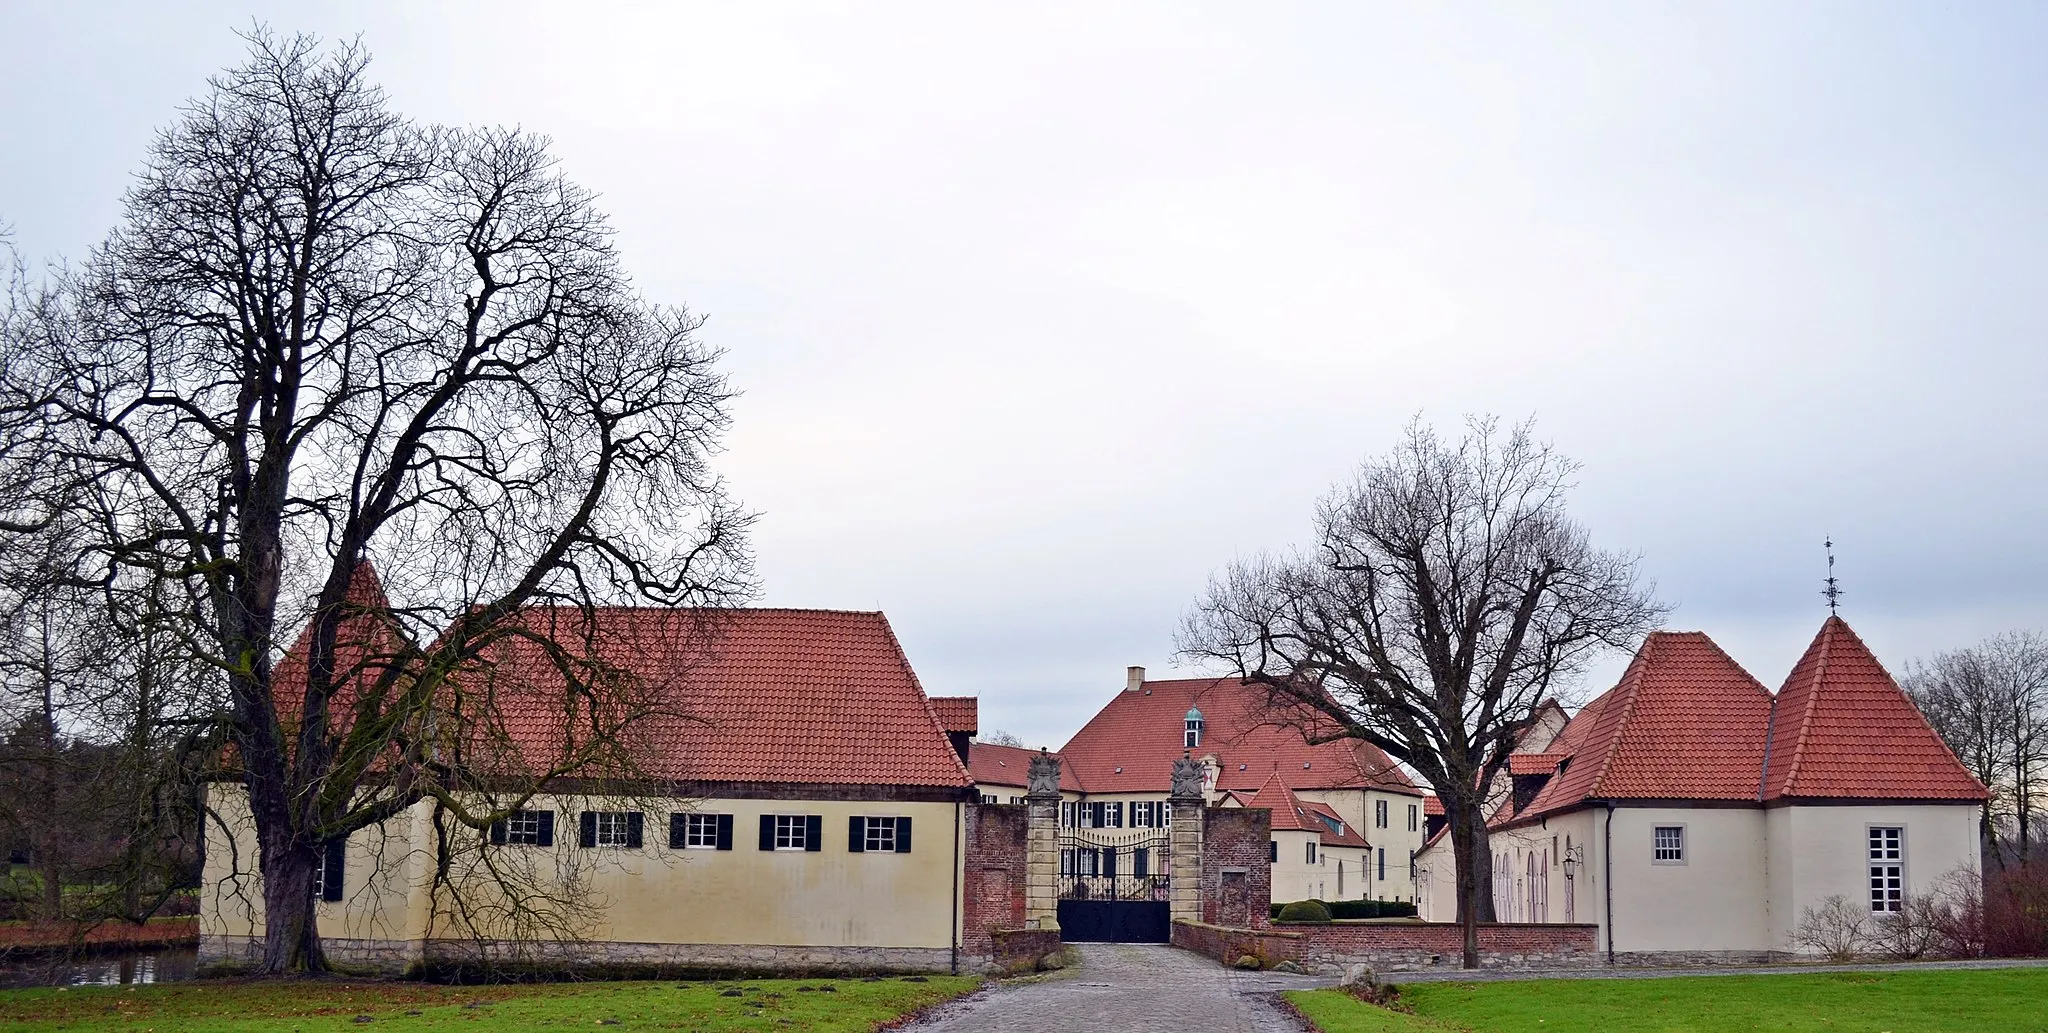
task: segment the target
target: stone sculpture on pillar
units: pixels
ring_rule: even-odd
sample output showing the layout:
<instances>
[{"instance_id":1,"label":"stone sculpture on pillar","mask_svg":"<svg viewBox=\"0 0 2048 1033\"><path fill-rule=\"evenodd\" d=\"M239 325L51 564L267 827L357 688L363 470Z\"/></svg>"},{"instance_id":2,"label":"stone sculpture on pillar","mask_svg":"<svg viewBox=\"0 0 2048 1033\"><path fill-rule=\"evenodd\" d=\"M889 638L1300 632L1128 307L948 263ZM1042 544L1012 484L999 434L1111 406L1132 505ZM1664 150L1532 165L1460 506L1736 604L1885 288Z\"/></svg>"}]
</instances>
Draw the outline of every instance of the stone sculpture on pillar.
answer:
<instances>
[{"instance_id":1,"label":"stone sculpture on pillar","mask_svg":"<svg viewBox=\"0 0 2048 1033\"><path fill-rule=\"evenodd\" d=\"M1032 757L1027 772L1027 792L1028 826L1026 840L1025 893L1026 898L1025 921L1028 928L1058 929L1057 902L1061 761L1042 748L1038 755Z\"/></svg>"},{"instance_id":2,"label":"stone sculpture on pillar","mask_svg":"<svg viewBox=\"0 0 2048 1033\"><path fill-rule=\"evenodd\" d=\"M1173 921L1203 921L1202 888L1202 858L1206 803L1203 791L1204 767L1185 753L1183 757L1175 761L1172 769L1169 802L1171 813L1170 851L1170 916Z\"/></svg>"}]
</instances>

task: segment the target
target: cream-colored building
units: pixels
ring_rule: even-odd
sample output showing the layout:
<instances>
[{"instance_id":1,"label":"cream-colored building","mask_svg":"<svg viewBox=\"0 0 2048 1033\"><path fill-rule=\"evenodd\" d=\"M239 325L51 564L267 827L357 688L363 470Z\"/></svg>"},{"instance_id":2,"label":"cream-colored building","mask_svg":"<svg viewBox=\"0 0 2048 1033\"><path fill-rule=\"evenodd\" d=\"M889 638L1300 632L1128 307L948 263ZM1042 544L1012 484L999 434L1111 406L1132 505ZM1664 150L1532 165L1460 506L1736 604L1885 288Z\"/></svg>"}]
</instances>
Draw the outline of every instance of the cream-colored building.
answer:
<instances>
[{"instance_id":1,"label":"cream-colored building","mask_svg":"<svg viewBox=\"0 0 2048 1033\"><path fill-rule=\"evenodd\" d=\"M1265 690L1228 678L1146 680L1143 667L1131 667L1123 688L1058 752L1064 763L1064 817L1074 828L1129 827L1137 806L1164 808L1172 762L1186 756L1203 764L1205 800L1215 806L1245 805L1274 781L1313 817L1297 818L1275 811L1273 903L1297 899L1413 901L1417 893L1414 859L1424 842L1423 793L1404 772L1376 747L1357 741L1308 742L1317 717L1269 707ZM976 744L970 758L979 782L988 783L987 765L978 761L984 746ZM1308 829L1281 827L1303 821L1318 822Z\"/></svg>"},{"instance_id":2,"label":"cream-colored building","mask_svg":"<svg viewBox=\"0 0 2048 1033\"><path fill-rule=\"evenodd\" d=\"M1976 816L1985 791L1956 760L1847 623L1831 616L1777 694L1770 693L1703 634L1660 632L1648 638L1619 684L1579 712L1556 736L1510 758L1510 801L1491 829L1496 915L1503 921L1593 923L1617 961L1708 960L1750 961L1803 952L1794 935L1804 913L1840 896L1878 922L1897 912L1908 897L1933 892L1946 875L1975 871L1981 859ZM1449 921L1455 914L1455 870L1448 837L1439 834L1422 854L1423 917Z\"/></svg>"},{"instance_id":3,"label":"cream-colored building","mask_svg":"<svg viewBox=\"0 0 2048 1033\"><path fill-rule=\"evenodd\" d=\"M678 716L645 731L647 789L619 797L545 791L485 831L459 825L427 800L329 846L323 862L316 913L325 948L336 961L399 970L440 963L595 962L693 968L958 970L963 932L963 829L974 794L965 765L880 613L748 609L722 615L709 643L701 634L666 636L656 624L691 619L682 611L615 609L596 613L627 649L614 659L651 683L672 686ZM221 782L211 788L201 915L201 960L227 964L260 956L264 926L259 856L243 789ZM546 725L508 727L515 749L542 746ZM693 642L692 656L666 656L649 642ZM504 671L536 660L510 650L495 659Z\"/></svg>"}]
</instances>

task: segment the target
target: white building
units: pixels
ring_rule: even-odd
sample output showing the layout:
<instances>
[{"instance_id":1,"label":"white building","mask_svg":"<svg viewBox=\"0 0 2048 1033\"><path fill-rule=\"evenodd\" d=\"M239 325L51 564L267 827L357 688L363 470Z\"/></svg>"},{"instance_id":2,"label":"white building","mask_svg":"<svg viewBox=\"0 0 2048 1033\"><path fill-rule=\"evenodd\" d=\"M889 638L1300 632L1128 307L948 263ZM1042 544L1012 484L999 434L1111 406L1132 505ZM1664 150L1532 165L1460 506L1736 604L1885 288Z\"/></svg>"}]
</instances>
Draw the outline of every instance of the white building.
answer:
<instances>
[{"instance_id":1,"label":"white building","mask_svg":"<svg viewBox=\"0 0 2048 1033\"><path fill-rule=\"evenodd\" d=\"M1530 740L1510 761L1511 793L1491 821L1496 913L1502 921L1594 923L1601 927L1601 943L1620 963L1689 960L1751 961L1800 951L1792 936L1803 911L1841 895L1877 917L1897 912L1906 896L1930 892L1945 874L1979 866L1978 810L1987 790L1962 767L1847 623L1831 615L1775 697L1701 632L1658 632L1649 636L1618 685L1585 707L1539 749ZM1420 856L1424 917L1448 921L1455 915L1455 868L1448 836L1438 834Z\"/></svg>"}]
</instances>

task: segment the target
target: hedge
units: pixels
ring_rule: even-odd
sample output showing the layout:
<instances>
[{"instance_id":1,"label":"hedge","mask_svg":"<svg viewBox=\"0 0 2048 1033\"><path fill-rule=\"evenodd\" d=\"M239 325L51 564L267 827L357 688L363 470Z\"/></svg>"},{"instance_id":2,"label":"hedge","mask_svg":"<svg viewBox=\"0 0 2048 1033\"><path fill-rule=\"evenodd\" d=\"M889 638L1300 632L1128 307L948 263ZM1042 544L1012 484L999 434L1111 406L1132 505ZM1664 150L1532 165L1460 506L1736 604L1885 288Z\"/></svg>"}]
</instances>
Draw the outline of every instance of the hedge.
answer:
<instances>
[{"instance_id":1,"label":"hedge","mask_svg":"<svg viewBox=\"0 0 2048 1033\"><path fill-rule=\"evenodd\" d=\"M1394 901L1354 900L1328 902L1314 901L1324 905L1332 920L1392 918L1411 918L1417 915L1417 905L1412 902ZM1270 910L1272 920L1279 921L1285 904L1272 904Z\"/></svg>"}]
</instances>

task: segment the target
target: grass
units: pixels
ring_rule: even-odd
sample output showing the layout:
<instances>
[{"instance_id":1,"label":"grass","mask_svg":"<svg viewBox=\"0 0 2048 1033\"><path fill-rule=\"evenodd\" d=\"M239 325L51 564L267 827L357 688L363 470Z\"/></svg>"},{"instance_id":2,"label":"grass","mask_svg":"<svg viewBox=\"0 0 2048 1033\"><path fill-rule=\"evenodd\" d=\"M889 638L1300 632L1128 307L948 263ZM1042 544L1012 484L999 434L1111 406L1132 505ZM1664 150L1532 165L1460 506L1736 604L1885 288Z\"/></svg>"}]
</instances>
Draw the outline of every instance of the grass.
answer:
<instances>
[{"instance_id":1,"label":"grass","mask_svg":"<svg viewBox=\"0 0 2048 1033\"><path fill-rule=\"evenodd\" d=\"M1482 983L1431 983L1402 986L1398 1000L1412 1015L1374 1007L1334 990L1290 992L1287 996L1323 1033L1714 1033L1741 1031L1780 1033L2048 1033L2048 968L1699 977L1632 980L1540 980Z\"/></svg>"},{"instance_id":2,"label":"grass","mask_svg":"<svg viewBox=\"0 0 2048 1033\"><path fill-rule=\"evenodd\" d=\"M494 1033L600 1028L620 1031L683 1030L725 1033L740 1031L818 1031L822 1033L867 1033L901 1016L973 990L980 981L970 977L909 977L701 982L569 983L457 987L403 982L256 982L204 981L148 986L0 991L0 1033L102 1030L136 1033L318 1033L366 1028L384 1033L485 1030Z\"/></svg>"}]
</instances>

